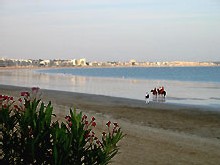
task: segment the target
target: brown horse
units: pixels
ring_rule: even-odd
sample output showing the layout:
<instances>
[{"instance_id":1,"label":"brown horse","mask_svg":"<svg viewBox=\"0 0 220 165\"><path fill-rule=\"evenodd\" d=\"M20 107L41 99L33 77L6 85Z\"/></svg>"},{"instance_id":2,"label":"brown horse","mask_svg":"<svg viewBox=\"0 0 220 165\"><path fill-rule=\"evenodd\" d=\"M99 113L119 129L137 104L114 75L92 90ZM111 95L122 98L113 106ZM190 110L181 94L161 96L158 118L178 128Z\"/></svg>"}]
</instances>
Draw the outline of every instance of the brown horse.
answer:
<instances>
[{"instance_id":1,"label":"brown horse","mask_svg":"<svg viewBox=\"0 0 220 165\"><path fill-rule=\"evenodd\" d=\"M158 95L157 90L156 88L155 88L151 90L151 92L153 95L157 97L157 93Z\"/></svg>"},{"instance_id":2,"label":"brown horse","mask_svg":"<svg viewBox=\"0 0 220 165\"><path fill-rule=\"evenodd\" d=\"M165 91L163 86L157 89L158 95L163 95L165 98L166 94L166 91Z\"/></svg>"},{"instance_id":3,"label":"brown horse","mask_svg":"<svg viewBox=\"0 0 220 165\"><path fill-rule=\"evenodd\" d=\"M162 88L155 88L151 90L152 94L157 97L157 95L162 95L164 98L166 95L166 90L165 92L164 87L160 87Z\"/></svg>"}]
</instances>

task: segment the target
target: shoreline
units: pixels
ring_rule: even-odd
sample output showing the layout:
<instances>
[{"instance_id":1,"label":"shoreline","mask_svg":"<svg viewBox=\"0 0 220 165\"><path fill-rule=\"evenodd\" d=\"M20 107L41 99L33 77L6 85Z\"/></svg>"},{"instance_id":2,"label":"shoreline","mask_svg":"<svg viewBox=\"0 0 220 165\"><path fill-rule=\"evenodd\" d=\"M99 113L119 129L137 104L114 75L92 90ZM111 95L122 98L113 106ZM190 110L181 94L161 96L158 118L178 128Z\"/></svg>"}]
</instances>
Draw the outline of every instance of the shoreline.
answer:
<instances>
[{"instance_id":1,"label":"shoreline","mask_svg":"<svg viewBox=\"0 0 220 165\"><path fill-rule=\"evenodd\" d=\"M119 145L121 146L120 154L115 157L113 161L112 165L143 164L164 164L217 164L220 160L220 112L208 110L207 111L203 108L160 103L155 103L145 104L144 100L142 101L130 99L80 93L41 89L42 95L42 100L47 102L52 101L55 113L61 119L69 113L69 108L76 108L84 113L97 118L101 127L105 127L105 123L109 120L118 122L126 136ZM19 97L21 91L30 91L31 88L4 85L0 85L0 94L7 94L12 96Z\"/></svg>"},{"instance_id":2,"label":"shoreline","mask_svg":"<svg viewBox=\"0 0 220 165\"><path fill-rule=\"evenodd\" d=\"M218 123L220 129L220 112L213 108L208 107L204 106L186 105L180 104L166 103L150 102L150 104L146 104L144 100L143 101L139 100L124 98L108 96L80 93L64 91L55 90L41 89L42 95L42 100L47 102L51 101L53 105L60 106L64 106L68 108L74 108L78 109L82 111L89 112L100 113L112 116L113 118L120 119L124 119L132 123L147 126L159 128L170 129L175 131L180 129L176 126L179 125L183 132L189 133L193 133L197 136L197 133L190 130L187 131L187 127L194 127L190 125L182 126L181 119L188 122L200 122L199 120L204 120L207 124L211 124L206 121L206 117L210 117L209 121ZM20 91L30 91L31 89L27 87L23 87L6 85L0 85L0 90L1 94L6 94L17 97L20 97ZM220 138L220 130L215 133L209 134L207 129L207 134L199 134L200 135L215 138ZM172 116L176 118L170 120L164 121L164 119L172 118ZM213 122L213 126L217 126L214 124ZM158 121L153 121L156 119Z\"/></svg>"},{"instance_id":3,"label":"shoreline","mask_svg":"<svg viewBox=\"0 0 220 165\"><path fill-rule=\"evenodd\" d=\"M178 108L185 109L194 109L202 111L209 111L220 112L219 108L217 106L205 105L194 104L186 103L171 102L155 101L151 100L149 105L148 106L148 107L155 106L158 108L158 106L163 109L180 109ZM71 93L74 95L80 95L89 97L90 96L102 97L107 98L118 99L126 101L135 102L135 104L140 105L138 106L146 107L145 100L121 97L98 94L95 94L79 92L68 91L64 90L54 89L41 89L41 91L45 91L64 92ZM0 90L4 88L6 88L10 90L10 88L18 88L28 90L32 89L30 88L32 87L18 86L12 85L0 84ZM180 100L177 98L172 98L172 99L176 100ZM82 76L77 76L80 77ZM169 97L168 98L169 100ZM183 99L184 101L184 98Z\"/></svg>"}]
</instances>

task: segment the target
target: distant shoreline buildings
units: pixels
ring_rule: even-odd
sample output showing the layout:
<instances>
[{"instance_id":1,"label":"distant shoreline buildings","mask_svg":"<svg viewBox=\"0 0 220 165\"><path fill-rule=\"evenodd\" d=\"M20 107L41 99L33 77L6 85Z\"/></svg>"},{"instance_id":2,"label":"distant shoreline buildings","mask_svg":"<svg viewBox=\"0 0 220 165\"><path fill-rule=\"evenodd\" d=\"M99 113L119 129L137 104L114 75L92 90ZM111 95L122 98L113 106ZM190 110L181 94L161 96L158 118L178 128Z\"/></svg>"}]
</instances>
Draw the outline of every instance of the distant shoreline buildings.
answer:
<instances>
[{"instance_id":1,"label":"distant shoreline buildings","mask_svg":"<svg viewBox=\"0 0 220 165\"><path fill-rule=\"evenodd\" d=\"M123 67L123 66L127 67L131 66L152 67L170 67L191 66L220 66L220 62L191 62L181 61L161 62L137 62L137 61L133 59L127 62L114 61L102 62L87 62L85 58L80 59L60 60L62 59L46 60L41 59L37 60L27 59L29 60L17 59L10 59L0 58L0 68L9 67L28 67L26 68L35 67L119 67Z\"/></svg>"}]
</instances>

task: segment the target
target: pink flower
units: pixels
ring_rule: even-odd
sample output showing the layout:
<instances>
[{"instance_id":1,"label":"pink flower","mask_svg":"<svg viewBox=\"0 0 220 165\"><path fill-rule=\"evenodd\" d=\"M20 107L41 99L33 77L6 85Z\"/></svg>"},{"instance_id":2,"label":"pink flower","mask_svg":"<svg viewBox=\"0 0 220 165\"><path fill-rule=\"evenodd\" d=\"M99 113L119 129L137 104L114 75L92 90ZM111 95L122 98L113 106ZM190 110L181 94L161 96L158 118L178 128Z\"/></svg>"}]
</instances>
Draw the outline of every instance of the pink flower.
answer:
<instances>
[{"instance_id":1,"label":"pink flower","mask_svg":"<svg viewBox=\"0 0 220 165\"><path fill-rule=\"evenodd\" d=\"M19 105L14 105L14 107L16 110L20 110L21 109L17 106Z\"/></svg>"},{"instance_id":2,"label":"pink flower","mask_svg":"<svg viewBox=\"0 0 220 165\"><path fill-rule=\"evenodd\" d=\"M14 108L18 109L19 108L18 105L14 105Z\"/></svg>"},{"instance_id":3,"label":"pink flower","mask_svg":"<svg viewBox=\"0 0 220 165\"><path fill-rule=\"evenodd\" d=\"M83 121L87 119L87 116L85 115L83 115L82 120Z\"/></svg>"},{"instance_id":4,"label":"pink flower","mask_svg":"<svg viewBox=\"0 0 220 165\"><path fill-rule=\"evenodd\" d=\"M21 96L25 96L26 97L30 96L30 93L28 92L21 92Z\"/></svg>"},{"instance_id":5,"label":"pink flower","mask_svg":"<svg viewBox=\"0 0 220 165\"><path fill-rule=\"evenodd\" d=\"M111 123L109 120L106 124L109 128L111 124Z\"/></svg>"},{"instance_id":6,"label":"pink flower","mask_svg":"<svg viewBox=\"0 0 220 165\"><path fill-rule=\"evenodd\" d=\"M96 122L92 122L91 126L92 125L94 128L96 126Z\"/></svg>"},{"instance_id":7,"label":"pink flower","mask_svg":"<svg viewBox=\"0 0 220 165\"><path fill-rule=\"evenodd\" d=\"M32 87L32 92L36 92L37 93L38 92L40 88L38 87Z\"/></svg>"},{"instance_id":8,"label":"pink flower","mask_svg":"<svg viewBox=\"0 0 220 165\"><path fill-rule=\"evenodd\" d=\"M17 100L20 102L22 102L22 99L20 98Z\"/></svg>"},{"instance_id":9,"label":"pink flower","mask_svg":"<svg viewBox=\"0 0 220 165\"><path fill-rule=\"evenodd\" d=\"M93 121L95 121L95 117L93 115L92 120Z\"/></svg>"},{"instance_id":10,"label":"pink flower","mask_svg":"<svg viewBox=\"0 0 220 165\"><path fill-rule=\"evenodd\" d=\"M3 95L2 96L3 100L8 100L9 98L9 96Z\"/></svg>"},{"instance_id":11,"label":"pink flower","mask_svg":"<svg viewBox=\"0 0 220 165\"><path fill-rule=\"evenodd\" d=\"M64 118L68 121L71 121L71 117L68 115Z\"/></svg>"}]
</instances>

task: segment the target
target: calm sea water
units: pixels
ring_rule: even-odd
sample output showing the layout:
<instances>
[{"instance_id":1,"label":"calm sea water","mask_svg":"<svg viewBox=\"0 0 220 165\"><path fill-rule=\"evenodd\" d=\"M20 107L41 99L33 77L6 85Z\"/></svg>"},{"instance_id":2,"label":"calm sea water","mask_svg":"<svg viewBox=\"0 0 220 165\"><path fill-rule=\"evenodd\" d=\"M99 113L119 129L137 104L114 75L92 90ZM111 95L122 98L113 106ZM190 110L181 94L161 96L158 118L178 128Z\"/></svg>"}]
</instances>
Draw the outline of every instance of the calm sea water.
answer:
<instances>
[{"instance_id":1,"label":"calm sea water","mask_svg":"<svg viewBox=\"0 0 220 165\"><path fill-rule=\"evenodd\" d=\"M157 80L168 80L187 81L208 82L220 82L220 67L152 67L148 68L144 67L130 67L128 68L78 68L72 69L74 68L60 69L40 70L41 73L67 74L74 75L82 76L97 77L108 77L115 78L136 79Z\"/></svg>"},{"instance_id":2,"label":"calm sea water","mask_svg":"<svg viewBox=\"0 0 220 165\"><path fill-rule=\"evenodd\" d=\"M164 86L168 96L165 99L161 98L155 98L151 95L150 97L151 101L159 102L183 104L198 105L213 107L218 109L220 106L220 67L175 67L153 68L133 67L131 68L76 68L60 69L30 70L4 71L0 71L0 84L1 84L32 87L35 86L46 89L69 91L82 93L86 93L120 97L136 99L144 101L145 92L147 92L156 87Z\"/></svg>"}]
</instances>

